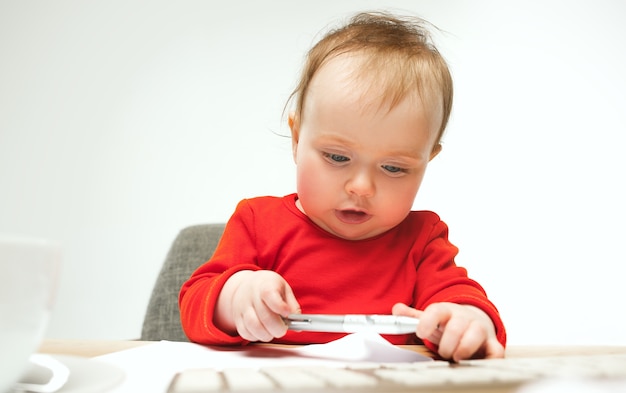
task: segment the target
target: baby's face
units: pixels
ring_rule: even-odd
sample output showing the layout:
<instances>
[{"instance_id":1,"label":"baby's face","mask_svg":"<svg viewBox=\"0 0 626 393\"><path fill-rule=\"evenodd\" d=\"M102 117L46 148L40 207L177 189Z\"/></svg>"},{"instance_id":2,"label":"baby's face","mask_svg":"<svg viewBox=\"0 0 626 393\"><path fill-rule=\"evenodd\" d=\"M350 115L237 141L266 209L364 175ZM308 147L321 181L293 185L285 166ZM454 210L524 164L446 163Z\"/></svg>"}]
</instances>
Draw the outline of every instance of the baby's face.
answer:
<instances>
[{"instance_id":1,"label":"baby's face","mask_svg":"<svg viewBox=\"0 0 626 393\"><path fill-rule=\"evenodd\" d=\"M377 91L350 76L358 58L340 55L323 66L313 78L306 97L301 122L296 118L291 121L295 162L297 166L298 207L315 223L329 232L343 238L355 240L376 236L399 224L409 214L429 161L439 150L433 148L441 116L428 114L417 94L409 96L392 108L372 95Z\"/></svg>"}]
</instances>

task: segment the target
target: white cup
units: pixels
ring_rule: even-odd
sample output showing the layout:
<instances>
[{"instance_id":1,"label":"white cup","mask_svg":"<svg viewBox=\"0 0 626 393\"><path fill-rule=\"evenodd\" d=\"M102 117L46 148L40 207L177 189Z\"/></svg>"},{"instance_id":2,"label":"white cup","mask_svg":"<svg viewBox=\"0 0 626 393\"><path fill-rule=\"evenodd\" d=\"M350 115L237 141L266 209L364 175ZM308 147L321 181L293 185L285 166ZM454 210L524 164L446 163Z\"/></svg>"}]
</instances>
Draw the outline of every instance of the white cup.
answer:
<instances>
[{"instance_id":1,"label":"white cup","mask_svg":"<svg viewBox=\"0 0 626 393\"><path fill-rule=\"evenodd\" d=\"M38 239L10 236L0 234L0 393L11 391L13 386L27 369L30 356L36 352L43 339L54 300L61 262L61 252L59 246L49 241Z\"/></svg>"}]
</instances>

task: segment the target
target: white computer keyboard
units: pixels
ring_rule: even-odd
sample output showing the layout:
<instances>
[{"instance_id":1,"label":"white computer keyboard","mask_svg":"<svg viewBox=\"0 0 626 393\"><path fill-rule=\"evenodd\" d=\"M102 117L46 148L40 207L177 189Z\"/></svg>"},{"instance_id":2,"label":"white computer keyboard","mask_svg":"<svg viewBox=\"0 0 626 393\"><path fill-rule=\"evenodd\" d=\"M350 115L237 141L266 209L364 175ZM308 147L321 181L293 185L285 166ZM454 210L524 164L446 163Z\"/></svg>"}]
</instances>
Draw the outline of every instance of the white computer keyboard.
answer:
<instances>
[{"instance_id":1,"label":"white computer keyboard","mask_svg":"<svg viewBox=\"0 0 626 393\"><path fill-rule=\"evenodd\" d=\"M299 366L254 368L202 369L186 370L176 375L167 393L232 392L256 392L269 391L301 393L364 392L388 393L440 391L460 392L467 391L483 392L509 387L511 391L525 383L551 377L563 377L617 379L626 379L626 354L604 354L583 356L563 356L472 360L454 364L443 361L404 363L359 363L343 367L317 366Z\"/></svg>"}]
</instances>

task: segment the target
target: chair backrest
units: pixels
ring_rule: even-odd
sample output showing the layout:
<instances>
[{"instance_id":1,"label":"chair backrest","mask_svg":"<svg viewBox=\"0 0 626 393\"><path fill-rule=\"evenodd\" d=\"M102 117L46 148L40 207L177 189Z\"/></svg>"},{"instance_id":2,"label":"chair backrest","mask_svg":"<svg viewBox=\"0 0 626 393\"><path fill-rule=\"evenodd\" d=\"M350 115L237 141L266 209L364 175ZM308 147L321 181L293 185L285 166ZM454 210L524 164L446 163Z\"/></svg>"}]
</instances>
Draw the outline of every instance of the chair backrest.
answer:
<instances>
[{"instance_id":1,"label":"chair backrest","mask_svg":"<svg viewBox=\"0 0 626 393\"><path fill-rule=\"evenodd\" d=\"M142 326L141 340L154 341L166 340L173 341L189 341L181 327L178 303L178 296L181 286L200 265L210 259L222 235L225 223L190 226L181 230L172 245L162 266L151 295Z\"/></svg>"}]
</instances>

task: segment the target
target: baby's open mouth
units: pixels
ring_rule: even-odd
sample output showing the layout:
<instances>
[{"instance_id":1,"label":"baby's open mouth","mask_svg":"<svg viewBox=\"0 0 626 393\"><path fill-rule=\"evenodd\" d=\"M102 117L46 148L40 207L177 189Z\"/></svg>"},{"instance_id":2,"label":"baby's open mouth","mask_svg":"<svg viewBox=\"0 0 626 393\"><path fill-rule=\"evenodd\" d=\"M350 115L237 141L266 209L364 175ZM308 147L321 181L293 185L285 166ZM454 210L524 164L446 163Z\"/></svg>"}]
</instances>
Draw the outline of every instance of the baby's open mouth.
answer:
<instances>
[{"instance_id":1,"label":"baby's open mouth","mask_svg":"<svg viewBox=\"0 0 626 393\"><path fill-rule=\"evenodd\" d=\"M371 218L371 215L363 211L355 210L337 210L336 213L337 218L344 223L355 224L363 223Z\"/></svg>"}]
</instances>

